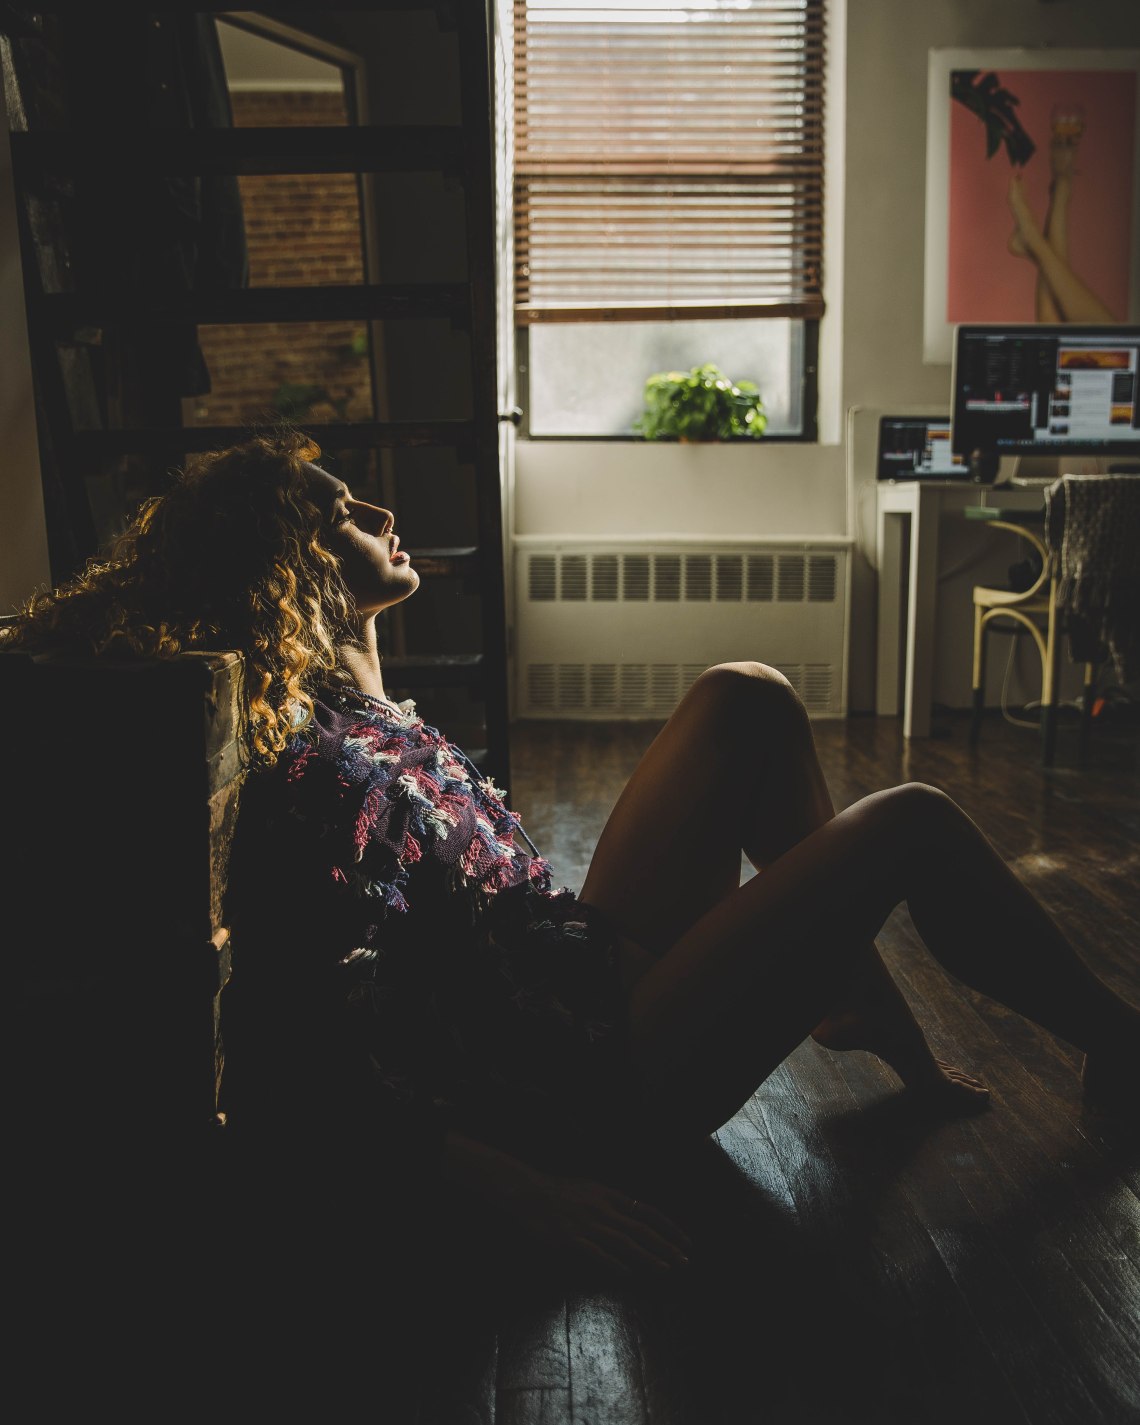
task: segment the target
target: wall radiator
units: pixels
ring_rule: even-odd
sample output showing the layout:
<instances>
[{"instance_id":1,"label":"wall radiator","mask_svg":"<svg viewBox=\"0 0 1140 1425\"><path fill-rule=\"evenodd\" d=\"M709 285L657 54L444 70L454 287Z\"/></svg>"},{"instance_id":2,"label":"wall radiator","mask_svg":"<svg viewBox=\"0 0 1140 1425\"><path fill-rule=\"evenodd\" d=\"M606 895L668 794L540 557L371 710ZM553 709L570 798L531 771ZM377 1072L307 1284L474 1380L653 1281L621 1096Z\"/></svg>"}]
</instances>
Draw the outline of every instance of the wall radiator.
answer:
<instances>
[{"instance_id":1,"label":"wall radiator","mask_svg":"<svg viewBox=\"0 0 1140 1425\"><path fill-rule=\"evenodd\" d=\"M655 718L667 716L703 669L716 662L752 659L775 666L787 676L814 717L842 717L846 712L850 548L848 540L701 544L661 541L652 543L554 540L534 536L516 540L515 712L519 717L580 719Z\"/></svg>"}]
</instances>

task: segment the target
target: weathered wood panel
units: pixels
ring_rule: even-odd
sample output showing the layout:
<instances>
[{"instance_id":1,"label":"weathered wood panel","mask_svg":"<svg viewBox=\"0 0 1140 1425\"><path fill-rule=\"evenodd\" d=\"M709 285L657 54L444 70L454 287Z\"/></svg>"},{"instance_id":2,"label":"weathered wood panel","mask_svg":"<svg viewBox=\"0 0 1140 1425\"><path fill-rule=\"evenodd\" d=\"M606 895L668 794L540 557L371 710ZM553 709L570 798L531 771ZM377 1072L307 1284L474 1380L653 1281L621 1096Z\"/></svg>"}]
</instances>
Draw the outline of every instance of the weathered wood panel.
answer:
<instances>
[{"instance_id":1,"label":"weathered wood panel","mask_svg":"<svg viewBox=\"0 0 1140 1425\"><path fill-rule=\"evenodd\" d=\"M191 655L156 663L30 657L13 651L0 656L0 696L6 744L19 750L7 789L5 812L20 851L9 865L4 900L12 919L29 927L21 967L19 1030L20 1102L31 1129L46 1133L66 1122L78 1131L100 1122L130 1121L141 1135L201 1131L213 1115L221 1053L218 1037L218 996L228 974L228 935L221 906L241 774L235 739L239 661L234 654Z\"/></svg>"}]
</instances>

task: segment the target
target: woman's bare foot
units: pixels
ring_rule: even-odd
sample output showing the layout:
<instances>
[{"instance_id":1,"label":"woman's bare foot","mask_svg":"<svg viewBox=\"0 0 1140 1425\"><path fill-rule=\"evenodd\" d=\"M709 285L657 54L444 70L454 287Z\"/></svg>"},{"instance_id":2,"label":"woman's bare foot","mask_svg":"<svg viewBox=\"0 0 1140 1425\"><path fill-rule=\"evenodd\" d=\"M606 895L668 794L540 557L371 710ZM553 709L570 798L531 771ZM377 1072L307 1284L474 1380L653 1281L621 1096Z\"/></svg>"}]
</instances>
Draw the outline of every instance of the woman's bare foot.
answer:
<instances>
[{"instance_id":1,"label":"woman's bare foot","mask_svg":"<svg viewBox=\"0 0 1140 1425\"><path fill-rule=\"evenodd\" d=\"M1074 171L1075 154L1085 131L1085 117L1079 106L1056 106L1051 117L1052 140L1050 146L1050 164L1053 177L1069 177Z\"/></svg>"},{"instance_id":2,"label":"woman's bare foot","mask_svg":"<svg viewBox=\"0 0 1140 1425\"><path fill-rule=\"evenodd\" d=\"M906 1084L907 1090L922 1097L926 1101L948 1113L973 1112L988 1108L991 1101L991 1090L980 1078L942 1060L931 1057L933 1070L925 1080L912 1080Z\"/></svg>"},{"instance_id":3,"label":"woman's bare foot","mask_svg":"<svg viewBox=\"0 0 1140 1425\"><path fill-rule=\"evenodd\" d=\"M811 1036L814 1041L833 1051L863 1050L874 1054L890 1066L910 1092L946 1112L972 1111L988 1106L990 1089L977 1077L934 1057L916 1021L892 1026L875 1020L873 1015L851 1010L836 1012L817 1025Z\"/></svg>"}]
</instances>

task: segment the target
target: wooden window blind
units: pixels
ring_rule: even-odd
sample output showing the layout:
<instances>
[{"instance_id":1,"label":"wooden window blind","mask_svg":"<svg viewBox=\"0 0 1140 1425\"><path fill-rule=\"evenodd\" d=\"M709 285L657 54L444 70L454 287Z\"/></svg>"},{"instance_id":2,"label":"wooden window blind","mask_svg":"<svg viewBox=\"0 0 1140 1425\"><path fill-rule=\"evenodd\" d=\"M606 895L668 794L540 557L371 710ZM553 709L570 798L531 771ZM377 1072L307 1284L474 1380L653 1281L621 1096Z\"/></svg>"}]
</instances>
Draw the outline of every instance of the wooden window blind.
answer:
<instances>
[{"instance_id":1,"label":"wooden window blind","mask_svg":"<svg viewBox=\"0 0 1140 1425\"><path fill-rule=\"evenodd\" d=\"M824 0L717 0L704 4L670 4L668 0L581 0L556 6L549 0L514 0L516 309L519 322L775 317L818 318L822 315Z\"/></svg>"}]
</instances>

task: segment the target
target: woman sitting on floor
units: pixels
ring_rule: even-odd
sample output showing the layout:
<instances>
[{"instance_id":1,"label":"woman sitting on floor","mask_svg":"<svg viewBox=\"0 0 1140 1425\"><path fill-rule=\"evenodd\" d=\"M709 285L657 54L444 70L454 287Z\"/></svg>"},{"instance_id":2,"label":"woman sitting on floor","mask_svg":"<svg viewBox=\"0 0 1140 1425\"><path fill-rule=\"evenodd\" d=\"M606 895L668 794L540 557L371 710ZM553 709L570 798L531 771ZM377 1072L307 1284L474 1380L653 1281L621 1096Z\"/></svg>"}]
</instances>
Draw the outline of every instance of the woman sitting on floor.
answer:
<instances>
[{"instance_id":1,"label":"woman sitting on floor","mask_svg":"<svg viewBox=\"0 0 1140 1425\"><path fill-rule=\"evenodd\" d=\"M32 603L4 636L8 646L167 656L185 649L238 649L244 656L242 741L249 765L232 870L235 976L226 992L227 1104L234 1133L265 1143L299 1123L421 1165L474 1203L506 1204L529 1236L621 1270L679 1260L685 1239L661 1212L610 1185L637 1154L700 1139L724 1123L807 1035L832 1050L869 1049L936 1112L982 1108L989 1092L974 1075L936 1060L873 943L888 914L904 900L928 950L953 975L1085 1051L1085 1090L1103 1093L1132 1078L1140 1051L1140 1013L1103 985L954 801L919 783L886 789L834 813L803 707L782 675L754 662L713 666L698 679L642 759L608 820L580 894L552 889L550 871L493 785L438 732L385 694L375 620L419 587L388 510L355 498L304 437L260 438L203 458L163 496L146 504L110 559ZM741 850L762 873L739 885Z\"/></svg>"}]
</instances>

